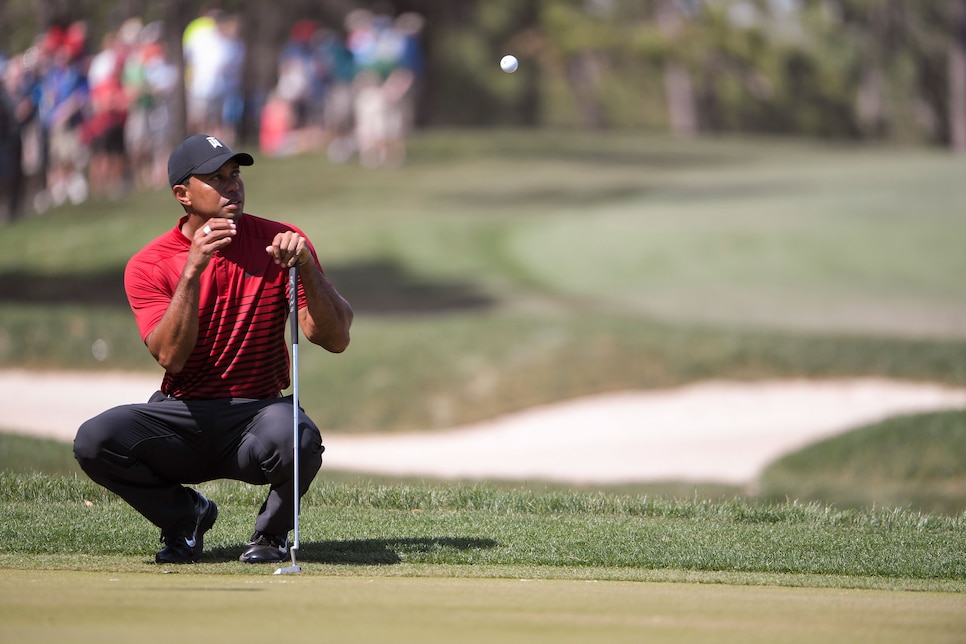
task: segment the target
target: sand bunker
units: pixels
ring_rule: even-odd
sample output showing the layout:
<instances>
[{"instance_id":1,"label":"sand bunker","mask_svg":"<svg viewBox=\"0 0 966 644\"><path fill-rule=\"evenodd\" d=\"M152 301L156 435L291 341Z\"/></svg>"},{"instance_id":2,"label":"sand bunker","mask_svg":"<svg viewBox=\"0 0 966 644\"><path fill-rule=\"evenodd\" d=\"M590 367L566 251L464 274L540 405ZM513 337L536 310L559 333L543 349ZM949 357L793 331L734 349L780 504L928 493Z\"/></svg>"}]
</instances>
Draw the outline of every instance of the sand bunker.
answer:
<instances>
[{"instance_id":1,"label":"sand bunker","mask_svg":"<svg viewBox=\"0 0 966 644\"><path fill-rule=\"evenodd\" d=\"M743 484L753 481L766 465L782 455L829 436L896 415L966 407L966 391L932 384L870 379L849 380L796 380L750 383L712 381L666 390L599 395L537 408L469 426L431 432L396 435L324 435L326 448L324 468L382 474L467 479L543 480L570 483L609 483L678 480ZM145 401L159 384L160 377L121 373L56 373L0 370L4 429L70 442L79 423L116 404Z\"/></svg>"}]
</instances>

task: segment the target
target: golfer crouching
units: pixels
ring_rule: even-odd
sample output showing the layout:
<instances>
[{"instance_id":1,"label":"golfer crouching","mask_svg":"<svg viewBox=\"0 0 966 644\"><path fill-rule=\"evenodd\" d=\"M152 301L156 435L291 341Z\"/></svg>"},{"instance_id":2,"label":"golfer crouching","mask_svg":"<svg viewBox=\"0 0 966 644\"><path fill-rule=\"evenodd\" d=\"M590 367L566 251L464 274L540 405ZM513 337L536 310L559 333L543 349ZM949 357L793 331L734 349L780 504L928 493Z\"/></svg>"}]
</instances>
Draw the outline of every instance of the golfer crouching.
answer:
<instances>
[{"instance_id":1,"label":"golfer crouching","mask_svg":"<svg viewBox=\"0 0 966 644\"><path fill-rule=\"evenodd\" d=\"M141 249L127 264L124 277L125 290L143 340L165 372L159 391L147 403L113 407L80 426L74 442L74 456L90 479L115 493L161 530L162 547L155 560L164 564L197 562L203 550L203 537L217 519L217 505L187 485L223 478L270 486L240 561L249 563L278 562L286 557L296 495L303 496L321 467L323 447L318 427L302 410L299 417L300 446L299 481L293 481L293 400L280 393L290 385L290 362L284 334L288 310L288 268L299 265L298 323L306 339L336 354L347 349L353 310L322 272L315 250L300 229L244 213L245 195L240 167L254 164L249 153L236 153L214 136L197 135L186 138L169 157L168 172L173 194L185 213L176 226Z\"/></svg>"}]
</instances>

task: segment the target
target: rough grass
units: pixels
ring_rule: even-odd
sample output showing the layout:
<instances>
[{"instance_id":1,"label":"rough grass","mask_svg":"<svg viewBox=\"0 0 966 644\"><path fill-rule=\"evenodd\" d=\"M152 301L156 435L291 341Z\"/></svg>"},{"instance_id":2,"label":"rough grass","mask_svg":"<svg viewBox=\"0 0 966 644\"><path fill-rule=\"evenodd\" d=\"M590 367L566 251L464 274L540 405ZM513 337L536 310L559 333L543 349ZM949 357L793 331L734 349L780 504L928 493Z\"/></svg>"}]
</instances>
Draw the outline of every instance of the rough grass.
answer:
<instances>
[{"instance_id":1,"label":"rough grass","mask_svg":"<svg viewBox=\"0 0 966 644\"><path fill-rule=\"evenodd\" d=\"M779 460L765 470L760 481L761 496L770 499L833 500L841 507L871 507L875 506L912 507L929 512L940 512L953 515L966 512L966 411L955 411L896 418L823 441Z\"/></svg>"},{"instance_id":2,"label":"rough grass","mask_svg":"<svg viewBox=\"0 0 966 644\"><path fill-rule=\"evenodd\" d=\"M419 481L379 481L359 476L342 478L323 471L303 501L302 561L348 570L377 568L384 574L466 574L561 578L680 579L692 574L705 581L966 591L966 512L930 513L921 509L930 499L924 482L961 479L960 444L963 412L904 417L857 431L783 459L767 471L761 488L775 497L774 472L787 473L778 481L796 490L810 490L808 482L831 480L819 502L799 493L788 499L692 494L575 490L549 486ZM0 567L145 570L156 548L157 531L119 499L63 464L68 445L0 435ZM198 571L232 575L246 572L234 563L266 490L226 480L200 486L222 508L218 522L206 539L207 553ZM863 490L865 495L883 494L875 507L853 503ZM917 500L890 506L881 498Z\"/></svg>"},{"instance_id":3,"label":"rough grass","mask_svg":"<svg viewBox=\"0 0 966 644\"><path fill-rule=\"evenodd\" d=\"M818 504L654 499L604 494L499 489L486 485L374 485L319 482L303 500L302 561L333 566L409 566L414 573L421 566L504 567L567 579L573 570L615 571L614 578L634 577L641 570L673 570L709 574L740 573L774 581L786 573L800 580L812 576L833 576L843 585L865 585L868 578L886 579L890 588L935 581L934 588L958 589L966 577L966 536L962 517L946 517L901 510L839 510ZM0 492L5 500L0 530L0 548L4 567L56 565L89 569L81 555L109 556L120 569L138 570L152 560L157 533L122 502L82 478L0 474ZM247 569L235 562L265 490L220 481L201 488L223 508L219 521L206 538L205 571L243 575Z\"/></svg>"}]
</instances>

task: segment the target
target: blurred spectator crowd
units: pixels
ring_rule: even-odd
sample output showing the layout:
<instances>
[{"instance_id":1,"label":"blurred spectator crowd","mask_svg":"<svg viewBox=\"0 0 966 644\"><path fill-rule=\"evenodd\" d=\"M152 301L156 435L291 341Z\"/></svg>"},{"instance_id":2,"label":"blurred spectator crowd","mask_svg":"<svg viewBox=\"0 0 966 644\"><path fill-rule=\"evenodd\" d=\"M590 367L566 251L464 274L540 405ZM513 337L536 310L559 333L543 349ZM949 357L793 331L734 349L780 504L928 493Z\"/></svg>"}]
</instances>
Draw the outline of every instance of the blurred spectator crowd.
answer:
<instances>
[{"instance_id":1,"label":"blurred spectator crowd","mask_svg":"<svg viewBox=\"0 0 966 644\"><path fill-rule=\"evenodd\" d=\"M305 19L294 22L279 53L275 86L258 96L245 82L246 46L240 16L211 10L191 21L183 33L184 74L165 47L162 23L129 19L93 47L85 22L47 29L27 51L0 60L0 220L70 202L78 204L93 196L117 198L132 190L166 187L166 161L176 134L174 113L183 82L187 133L211 133L234 145L245 131L244 123L255 123L260 152L267 157L324 152L333 162L344 163L356 159L365 167L398 166L406 160L406 138L413 128L415 103L425 68L420 43L423 19L412 12L396 16L359 9L347 15L340 30Z\"/></svg>"}]
</instances>

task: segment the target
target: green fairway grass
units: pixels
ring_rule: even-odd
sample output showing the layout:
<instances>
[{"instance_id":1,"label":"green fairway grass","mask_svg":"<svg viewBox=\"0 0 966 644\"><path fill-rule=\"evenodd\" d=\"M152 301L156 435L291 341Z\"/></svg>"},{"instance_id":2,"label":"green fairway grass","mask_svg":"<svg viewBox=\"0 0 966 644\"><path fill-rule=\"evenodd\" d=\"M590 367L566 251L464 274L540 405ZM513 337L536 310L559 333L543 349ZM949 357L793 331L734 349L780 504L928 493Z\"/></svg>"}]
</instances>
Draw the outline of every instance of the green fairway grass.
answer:
<instances>
[{"instance_id":1,"label":"green fairway grass","mask_svg":"<svg viewBox=\"0 0 966 644\"><path fill-rule=\"evenodd\" d=\"M681 140L629 133L435 131L414 138L410 164L394 172L373 172L351 165L332 165L323 157L260 159L246 172L249 211L294 222L308 232L335 277L343 277L363 300L379 287L383 296L408 286L414 300L395 302L400 308L419 311L461 302L536 303L622 312L665 320L800 330L963 337L966 332L966 286L955 278L966 266L959 242L966 231L966 219L961 214L963 161L938 151L829 147L776 140ZM118 272L132 252L173 224L179 211L167 191L136 194L117 202L95 202L59 209L5 228L0 244L0 274L81 281Z\"/></svg>"},{"instance_id":2,"label":"green fairway grass","mask_svg":"<svg viewBox=\"0 0 966 644\"><path fill-rule=\"evenodd\" d=\"M327 481L322 477L302 500L302 562L341 567L452 566L511 567L527 571L523 576L572 576L578 570L610 571L606 579L638 579L642 571L668 570L701 573L759 575L759 583L782 583L776 575L834 577L836 585L866 587L873 579L889 588L966 588L966 514L954 517L897 509L838 510L832 506L792 502L770 503L738 498L717 500L684 499L454 483L383 484ZM0 473L0 498L4 498L0 524L0 567L89 569L102 565L118 571L151 569L159 533L119 499L83 477ZM201 485L202 492L220 505L218 524L206 535L202 569L235 576L251 569L236 562L266 490L227 480Z\"/></svg>"},{"instance_id":3,"label":"green fairway grass","mask_svg":"<svg viewBox=\"0 0 966 644\"><path fill-rule=\"evenodd\" d=\"M742 644L829 641L873 644L923 642L959 642L966 625L966 596L954 594L754 587L716 584L646 583L517 579L300 575L296 576L248 575L242 578L176 574L0 570L0 639L7 642L59 643L64 641L99 644L105 641L157 642L211 640L256 644L281 639L287 642L369 642L376 643L525 642L529 644L572 642L716 642Z\"/></svg>"}]
</instances>

